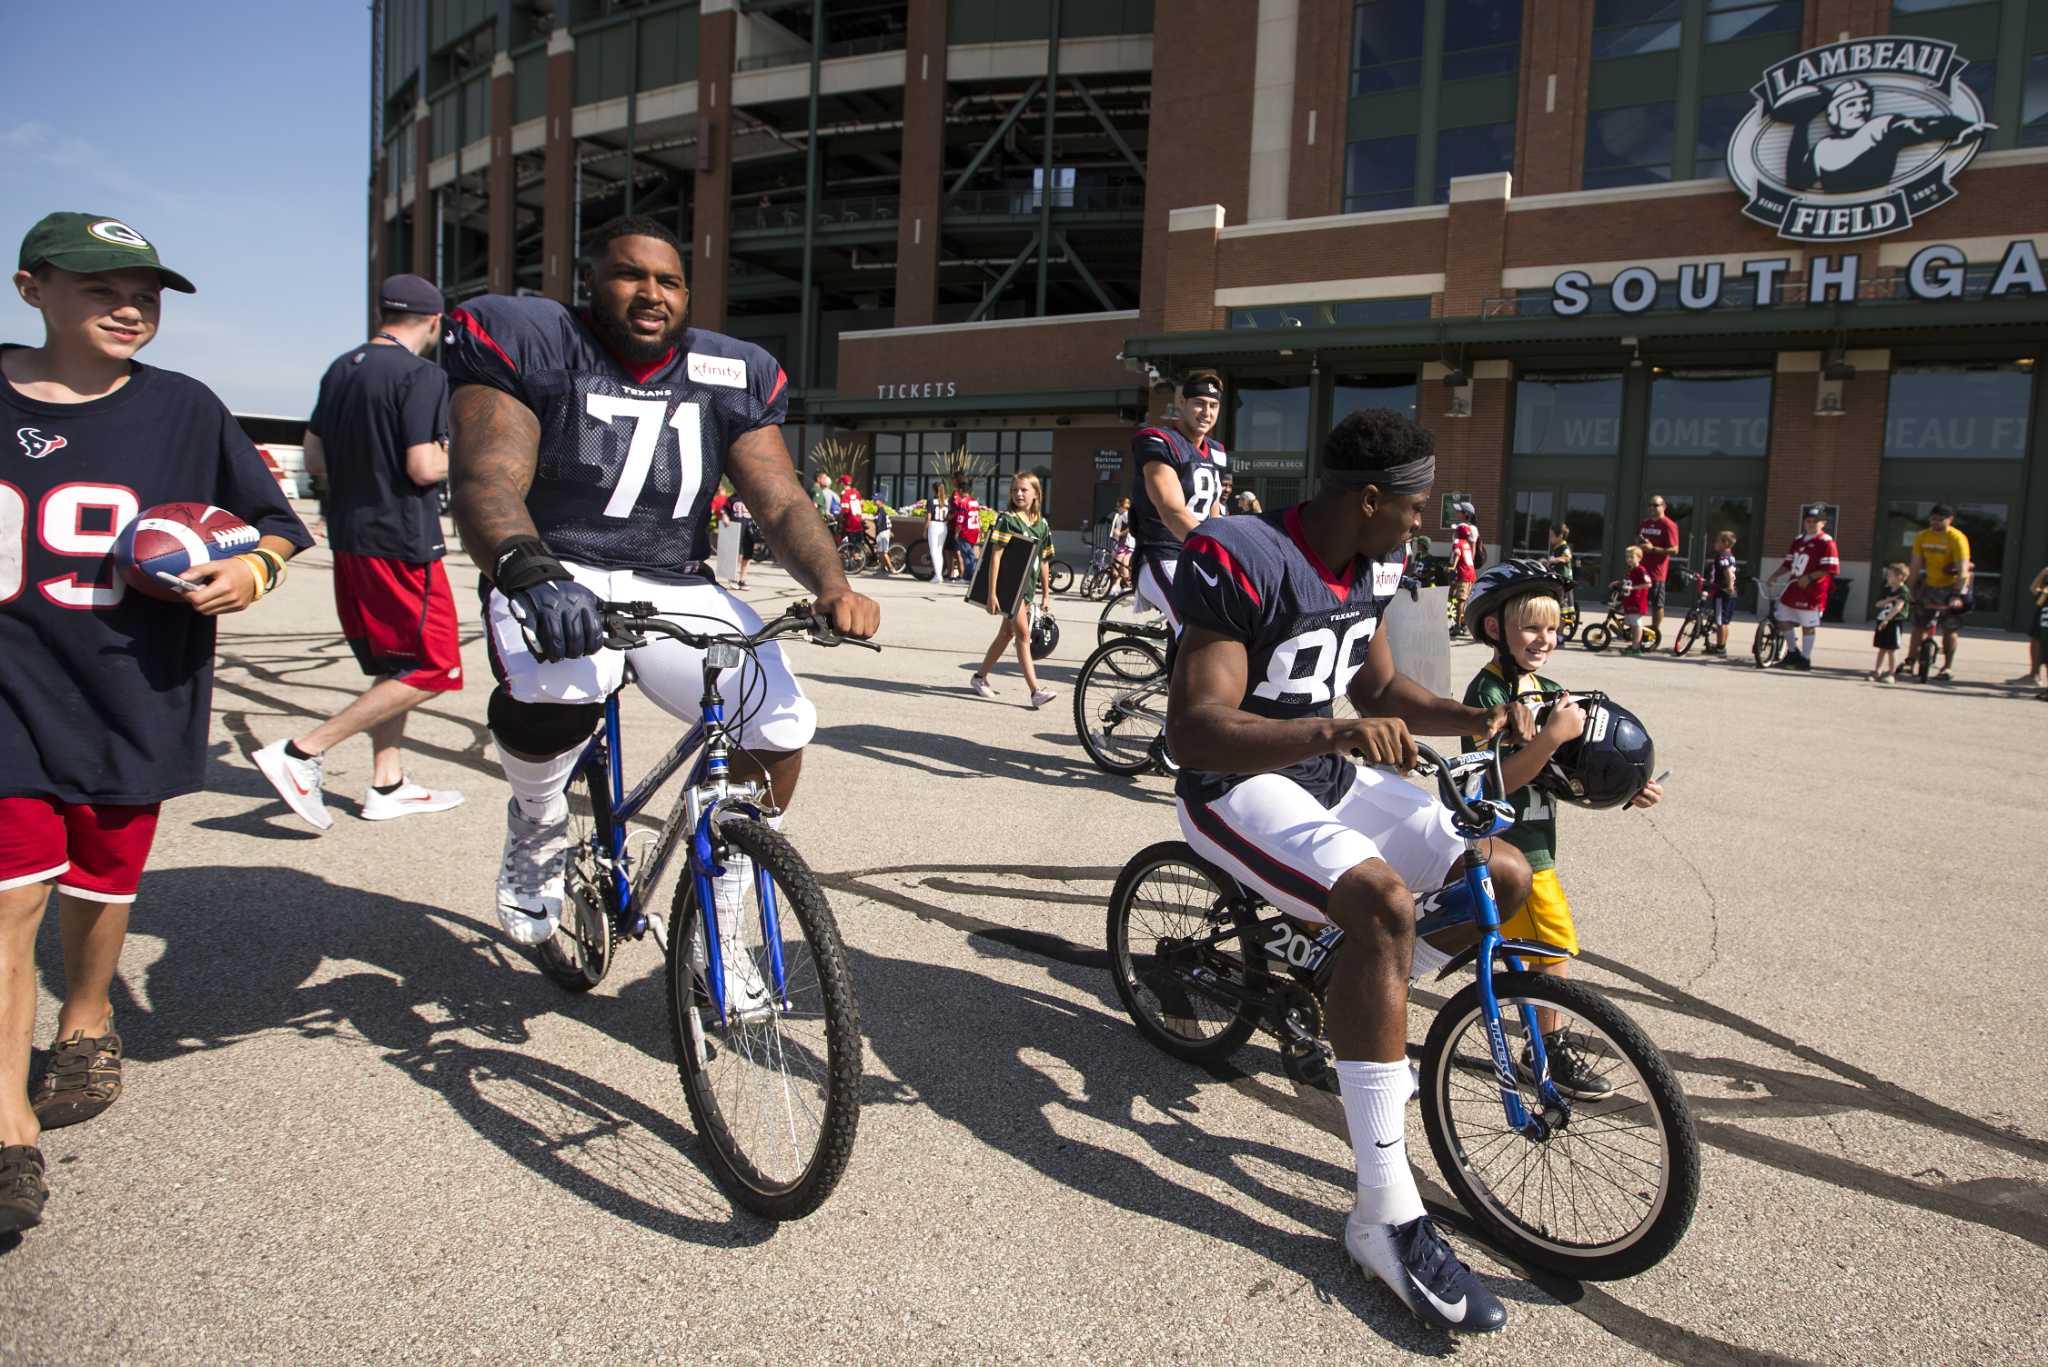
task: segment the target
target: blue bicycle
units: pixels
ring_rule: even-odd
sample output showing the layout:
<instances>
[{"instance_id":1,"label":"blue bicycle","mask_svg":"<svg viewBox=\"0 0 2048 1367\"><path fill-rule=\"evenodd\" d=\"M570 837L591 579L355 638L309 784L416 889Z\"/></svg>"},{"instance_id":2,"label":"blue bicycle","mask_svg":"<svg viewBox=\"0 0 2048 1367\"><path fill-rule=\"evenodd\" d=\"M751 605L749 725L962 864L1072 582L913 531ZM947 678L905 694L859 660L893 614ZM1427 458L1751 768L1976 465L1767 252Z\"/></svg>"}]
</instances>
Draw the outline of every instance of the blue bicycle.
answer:
<instances>
[{"instance_id":1,"label":"blue bicycle","mask_svg":"<svg viewBox=\"0 0 2048 1367\"><path fill-rule=\"evenodd\" d=\"M661 635L704 652L701 718L629 792L625 789L618 699L606 700L603 727L580 759L570 790L572 844L562 927L536 951L539 964L561 987L586 992L606 977L619 939L653 935L665 956L673 1042L682 1087L715 1176L739 1205L771 1219L794 1219L812 1212L829 1195L848 1163L858 1121L862 1050L846 955L826 896L795 848L763 819L776 808L760 780L734 780L730 763L748 706L746 664L763 643L794 634L827 646L844 642L803 603L751 634L690 632L646 603L605 603L606 646L630 651ZM642 821L656 795L691 764L665 819ZM736 670L740 683L731 721L720 683Z\"/></svg>"},{"instance_id":2,"label":"blue bicycle","mask_svg":"<svg viewBox=\"0 0 2048 1367\"><path fill-rule=\"evenodd\" d=\"M1418 745L1465 848L1461 877L1418 899L1417 960L1443 961L1439 979L1471 965L1477 977L1439 1009L1419 1055L1422 1118L1437 1163L1461 1204L1500 1247L1526 1262L1577 1278L1599 1281L1636 1275L1666 1257L1689 1228L1701 1182L1698 1144L1685 1095L1658 1049L1622 1011L1582 982L1523 970L1522 955L1565 957L1560 947L1503 938L1483 844L1513 827L1512 807L1502 799L1499 752L1481 751L1448 760ZM1108 908L1108 945L1118 994L1141 1034L1166 1053L1192 1062L1216 1062L1261 1030L1278 1040L1284 1073L1303 1085L1333 1087L1330 1049L1322 1036L1331 953L1343 939L1338 927L1307 928L1274 910L1180 841L1142 850L1120 873ZM1562 1090L1551 1075L1548 1041L1562 1038L1580 1055L1575 1095ZM1481 794L1469 800L1462 788L1476 779Z\"/></svg>"}]
</instances>

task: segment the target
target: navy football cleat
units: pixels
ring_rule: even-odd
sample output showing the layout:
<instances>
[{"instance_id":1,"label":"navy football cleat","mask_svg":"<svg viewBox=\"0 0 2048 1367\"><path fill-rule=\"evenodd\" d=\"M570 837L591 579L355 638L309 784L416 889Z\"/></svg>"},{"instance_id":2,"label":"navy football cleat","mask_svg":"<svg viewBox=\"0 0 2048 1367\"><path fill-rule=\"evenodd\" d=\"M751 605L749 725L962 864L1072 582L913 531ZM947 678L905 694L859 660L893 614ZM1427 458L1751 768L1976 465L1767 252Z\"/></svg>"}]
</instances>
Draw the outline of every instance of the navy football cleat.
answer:
<instances>
[{"instance_id":1,"label":"navy football cleat","mask_svg":"<svg viewBox=\"0 0 2048 1367\"><path fill-rule=\"evenodd\" d=\"M1402 1225L1367 1224L1348 1218L1344 1238L1347 1251L1362 1267L1385 1283L1420 1321L1439 1329L1459 1333L1493 1332L1505 1326L1507 1310L1457 1258L1426 1215Z\"/></svg>"}]
</instances>

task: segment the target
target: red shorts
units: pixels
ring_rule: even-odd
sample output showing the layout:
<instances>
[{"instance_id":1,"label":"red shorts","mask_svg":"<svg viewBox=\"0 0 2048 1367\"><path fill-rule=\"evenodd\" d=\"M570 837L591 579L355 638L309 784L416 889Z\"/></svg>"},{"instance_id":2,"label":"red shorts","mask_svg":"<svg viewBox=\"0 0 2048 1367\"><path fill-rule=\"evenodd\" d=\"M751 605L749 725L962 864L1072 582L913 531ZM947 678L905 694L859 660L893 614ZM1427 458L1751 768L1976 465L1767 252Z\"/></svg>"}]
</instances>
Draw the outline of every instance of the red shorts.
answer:
<instances>
[{"instance_id":1,"label":"red shorts","mask_svg":"<svg viewBox=\"0 0 2048 1367\"><path fill-rule=\"evenodd\" d=\"M365 673L393 679L424 692L457 691L463 686L456 609L441 560L420 564L335 551L333 575L335 601L343 632Z\"/></svg>"},{"instance_id":2,"label":"red shorts","mask_svg":"<svg viewBox=\"0 0 2048 1367\"><path fill-rule=\"evenodd\" d=\"M0 891L56 878L60 892L89 900L113 903L133 902L157 826L159 805L68 804L41 797L0 797Z\"/></svg>"}]
</instances>

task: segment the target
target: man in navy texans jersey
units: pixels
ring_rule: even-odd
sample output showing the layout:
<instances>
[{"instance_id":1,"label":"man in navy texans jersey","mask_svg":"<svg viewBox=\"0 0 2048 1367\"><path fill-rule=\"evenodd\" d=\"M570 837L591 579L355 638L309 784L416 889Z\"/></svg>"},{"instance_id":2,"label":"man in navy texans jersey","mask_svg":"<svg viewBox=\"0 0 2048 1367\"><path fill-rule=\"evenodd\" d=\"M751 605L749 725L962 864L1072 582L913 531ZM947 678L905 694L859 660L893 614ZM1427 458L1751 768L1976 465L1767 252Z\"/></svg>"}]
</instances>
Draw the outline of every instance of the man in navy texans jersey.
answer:
<instances>
[{"instance_id":1,"label":"man in navy texans jersey","mask_svg":"<svg viewBox=\"0 0 2048 1367\"><path fill-rule=\"evenodd\" d=\"M1171 423L1144 426L1132 438L1132 452L1138 475L1132 491L1131 528L1137 545L1137 593L1160 607L1177 633L1181 623L1170 592L1184 540L1208 518L1224 512L1222 495L1229 461L1223 447L1209 437L1220 415L1222 384L1215 371L1195 371L1180 385L1178 410Z\"/></svg>"},{"instance_id":2,"label":"man in navy texans jersey","mask_svg":"<svg viewBox=\"0 0 2048 1367\"><path fill-rule=\"evenodd\" d=\"M1405 1153L1407 987L1416 952L1414 892L1437 889L1457 875L1463 847L1439 801L1399 776L1418 759L1409 728L1429 735L1530 737L1533 719L1518 705L1479 710L1433 694L1397 672L1378 624L1402 577L1405 543L1417 533L1436 473L1432 438L1403 414L1373 408L1345 416L1326 438L1317 497L1279 512L1211 521L1187 537L1172 593L1184 624L1168 707L1168 741L1182 765L1175 795L1181 826L1192 848L1294 918L1343 928L1327 998L1327 1028L1357 1165L1357 1202L1344 1231L1347 1250L1426 1322L1455 1332L1497 1329L1506 1311L1448 1249L1425 1214ZM1495 843L1490 867L1503 917L1519 906L1529 890L1529 866L1511 845ZM1331 704L1343 694L1360 716L1336 720Z\"/></svg>"},{"instance_id":3,"label":"man in navy texans jersey","mask_svg":"<svg viewBox=\"0 0 2048 1367\"><path fill-rule=\"evenodd\" d=\"M121 1095L122 1046L108 995L163 801L201 788L205 775L216 617L246 608L281 581L285 560L312 542L257 451L217 397L195 379L132 359L158 332L163 291L195 292L186 278L163 267L152 244L124 222L105 215L52 213L25 237L13 283L23 301L43 315L43 345L0 347L0 800L0 1236L39 1224L46 1195L38 1131L93 1119ZM185 570L182 601L168 602L131 591L110 557L120 531L143 510L165 502L206 502L241 516L261 535L247 553ZM63 930L65 993L49 1061L33 1098L26 1089L35 1007L34 941L54 887Z\"/></svg>"},{"instance_id":4,"label":"man in navy texans jersey","mask_svg":"<svg viewBox=\"0 0 2048 1367\"><path fill-rule=\"evenodd\" d=\"M772 357L753 344L685 326L688 297L677 239L653 219L626 217L587 236L589 308L578 313L548 298L484 296L451 313L441 350L453 390L451 468L455 518L466 548L486 576L485 613L497 686L489 702L489 722L512 793L496 897L501 925L516 942L538 945L559 928L568 844L566 786L606 699L624 680L626 653L604 648L599 603L608 600L650 601L667 613L753 632L762 620L711 576L710 500L728 477L784 566L814 597L817 612L842 634L867 638L878 628L879 607L849 587L834 546L800 485L780 428L787 408L787 377ZM747 709L735 774L764 776L775 807L787 807L815 724L815 711L776 647L758 652L765 695ZM632 657L634 679L666 711L694 722L701 694L701 653L658 637ZM715 890L733 926L753 873L745 859L729 860Z\"/></svg>"}]
</instances>

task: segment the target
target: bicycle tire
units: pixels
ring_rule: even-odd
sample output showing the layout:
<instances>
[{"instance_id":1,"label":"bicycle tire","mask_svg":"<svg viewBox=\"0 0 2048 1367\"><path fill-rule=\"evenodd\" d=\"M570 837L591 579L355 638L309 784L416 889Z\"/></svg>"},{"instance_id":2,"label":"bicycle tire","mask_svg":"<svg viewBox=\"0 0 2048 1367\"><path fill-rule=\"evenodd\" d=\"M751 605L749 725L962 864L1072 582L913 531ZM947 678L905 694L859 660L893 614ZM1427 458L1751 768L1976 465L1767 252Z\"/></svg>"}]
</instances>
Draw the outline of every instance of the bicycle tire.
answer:
<instances>
[{"instance_id":1,"label":"bicycle tire","mask_svg":"<svg viewBox=\"0 0 2048 1367\"><path fill-rule=\"evenodd\" d=\"M1602 623L1595 623L1585 627L1580 636L1580 643L1588 652L1598 653L1606 649L1611 639L1611 631Z\"/></svg>"},{"instance_id":2,"label":"bicycle tire","mask_svg":"<svg viewBox=\"0 0 2048 1367\"><path fill-rule=\"evenodd\" d=\"M1118 997L1141 1035L1161 1051L1189 1063L1219 1061L1245 1043L1257 1025L1257 1011L1209 999L1206 1004L1220 1008L1218 1029L1197 1040L1171 1022L1197 1023L1197 1002L1157 959L1161 935L1151 934L1149 950L1142 953L1131 944L1133 912L1153 875L1178 866L1209 886L1213 896L1209 910L1196 917L1196 903L1181 895L1178 911L1161 910L1156 919L1162 924L1175 915L1188 923L1190 935L1203 924L1217 924L1216 912L1228 896L1224 878L1182 841L1163 841L1143 849L1124 866L1113 889L1106 920L1106 942ZM1241 952L1251 941L1240 940L1240 953L1204 955L1204 965L1230 975L1250 989L1271 977L1259 956ZM1257 920L1234 910L1230 918L1242 928ZM1173 1008L1185 1003L1189 1015L1172 1015Z\"/></svg>"},{"instance_id":3,"label":"bicycle tire","mask_svg":"<svg viewBox=\"0 0 2048 1367\"><path fill-rule=\"evenodd\" d=\"M1643 649L1647 652L1657 650L1663 641L1661 629L1655 626L1646 625L1643 629Z\"/></svg>"},{"instance_id":4,"label":"bicycle tire","mask_svg":"<svg viewBox=\"0 0 2048 1367\"><path fill-rule=\"evenodd\" d=\"M1917 682L1926 683L1932 673L1937 652L1938 633L1931 623L1913 663Z\"/></svg>"},{"instance_id":5,"label":"bicycle tire","mask_svg":"<svg viewBox=\"0 0 2048 1367\"><path fill-rule=\"evenodd\" d=\"M1065 593L1071 588L1074 580L1074 571L1070 563L1056 559L1051 563L1048 573L1048 582L1052 593Z\"/></svg>"},{"instance_id":6,"label":"bicycle tire","mask_svg":"<svg viewBox=\"0 0 2048 1367\"><path fill-rule=\"evenodd\" d=\"M1098 647L1084 663L1073 688L1073 712L1077 734L1092 762L1106 773L1133 777L1154 765L1152 741L1163 732L1163 723L1153 726L1146 717L1134 717L1116 707L1137 691L1162 684L1166 671L1165 658L1149 644L1129 637L1118 637Z\"/></svg>"},{"instance_id":7,"label":"bicycle tire","mask_svg":"<svg viewBox=\"0 0 2048 1367\"><path fill-rule=\"evenodd\" d=\"M849 575L857 574L867 567L869 556L868 547L861 541L850 538L839 544L839 554L844 572Z\"/></svg>"},{"instance_id":8,"label":"bicycle tire","mask_svg":"<svg viewBox=\"0 0 2048 1367\"><path fill-rule=\"evenodd\" d=\"M693 876L683 879L677 891L666 967L673 1043L681 1083L712 1174L737 1204L767 1219L790 1220L809 1215L828 1197L847 1167L858 1126L863 1048L846 954L824 892L791 843L761 821L735 817L716 824L720 863L735 848L768 873L778 890L788 1008L767 1006L765 1022L742 1020L740 1011L729 1011L723 1024L716 1020L701 978L703 956L690 951L705 935ZM771 1114L763 1113L762 1147L772 1135L778 1147L795 1120L789 1099L822 1091L816 1140L793 1144L786 1178L763 1170L764 1157L744 1147L734 1124L756 1133L741 1110L740 1085L709 1074L730 1056L736 1068L754 1061L758 1053ZM822 1050L785 1039L784 1022L817 1013ZM807 1076L790 1072L789 1063L809 1058L819 1066ZM810 954L802 956L792 942L792 918Z\"/></svg>"},{"instance_id":9,"label":"bicycle tire","mask_svg":"<svg viewBox=\"0 0 2048 1367\"><path fill-rule=\"evenodd\" d=\"M1599 1241L1568 1238L1542 1223L1543 1211L1524 1211L1492 1190L1470 1162L1478 1154L1503 1163L1502 1175L1522 1178L1518 1193L1529 1192L1528 1157L1504 1126L1477 981L1470 982L1438 1012L1424 1044L1419 1064L1424 1127L1440 1170L1463 1206L1496 1243L1525 1262L1582 1280L1606 1281L1635 1276L1662 1261L1682 1239L1694 1214L1700 1187L1700 1150L1683 1090L1656 1046L1622 1010L1583 983L1532 972L1501 972L1493 978L1511 1054L1523 1025L1514 1002L1556 1009L1572 1018L1571 1029L1634 1071L1627 1088L1641 1099L1573 1103L1572 1120L1541 1144L1543 1181L1534 1198L1539 1207L1548 1198L1550 1224L1606 1213L1618 1201L1626 1211L1643 1202L1642 1218ZM1556 1194L1555 1167L1568 1163L1573 1171L1626 1151L1631 1126L1588 1123L1609 1120L1648 1107L1641 1154L1618 1180L1611 1172L1602 1174L1598 1201L1577 1205ZM1473 1111L1492 1120L1468 1137L1457 1123L1453 1087L1467 1091ZM1633 1189L1646 1175L1652 1137L1657 1157L1654 1185L1647 1194ZM1524 1105L1536 1102L1534 1088L1521 1083ZM1456 1048L1469 1030L1474 1046L1470 1054ZM1601 1134L1573 1146L1576 1134Z\"/></svg>"},{"instance_id":10,"label":"bicycle tire","mask_svg":"<svg viewBox=\"0 0 2048 1367\"><path fill-rule=\"evenodd\" d=\"M1134 590L1126 588L1112 593L1105 602L1098 619L1098 646L1105 646L1116 640L1131 639L1157 643L1161 648L1171 637L1171 629L1163 613L1146 602L1145 611L1125 608L1127 604L1135 601Z\"/></svg>"},{"instance_id":11,"label":"bicycle tire","mask_svg":"<svg viewBox=\"0 0 2048 1367\"><path fill-rule=\"evenodd\" d=\"M1105 597L1113 577L1105 570L1092 570L1082 578L1080 592L1085 599L1098 600Z\"/></svg>"},{"instance_id":12,"label":"bicycle tire","mask_svg":"<svg viewBox=\"0 0 2048 1367\"><path fill-rule=\"evenodd\" d=\"M1673 646L1674 657L1684 657L1703 632L1704 624L1702 614L1695 610L1688 613L1675 636Z\"/></svg>"},{"instance_id":13,"label":"bicycle tire","mask_svg":"<svg viewBox=\"0 0 2048 1367\"><path fill-rule=\"evenodd\" d=\"M579 765L568 790L570 854L565 876L565 902L561 924L553 936L534 947L534 959L545 975L568 992L585 993L597 986L609 972L618 941L612 910L609 876L592 843L601 828L609 826L608 772L598 764Z\"/></svg>"},{"instance_id":14,"label":"bicycle tire","mask_svg":"<svg viewBox=\"0 0 2048 1367\"><path fill-rule=\"evenodd\" d=\"M887 573L903 574L908 572L908 548L893 544L883 562L883 567Z\"/></svg>"},{"instance_id":15,"label":"bicycle tire","mask_svg":"<svg viewBox=\"0 0 2048 1367\"><path fill-rule=\"evenodd\" d=\"M1766 667L1776 659L1779 650L1778 633L1773 621L1767 617L1760 624L1752 642L1752 659L1759 668Z\"/></svg>"}]
</instances>

